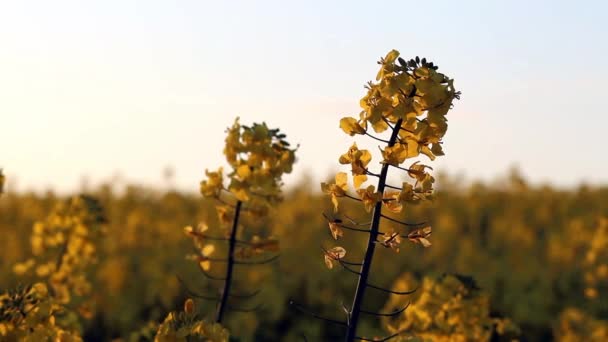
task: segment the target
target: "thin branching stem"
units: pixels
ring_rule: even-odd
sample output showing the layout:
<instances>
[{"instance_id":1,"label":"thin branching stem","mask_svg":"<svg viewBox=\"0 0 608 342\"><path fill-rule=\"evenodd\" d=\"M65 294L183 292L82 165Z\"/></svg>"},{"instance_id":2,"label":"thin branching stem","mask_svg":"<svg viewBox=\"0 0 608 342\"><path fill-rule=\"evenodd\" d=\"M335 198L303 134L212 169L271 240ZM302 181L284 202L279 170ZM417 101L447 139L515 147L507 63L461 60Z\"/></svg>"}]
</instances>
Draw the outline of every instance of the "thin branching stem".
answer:
<instances>
[{"instance_id":1,"label":"thin branching stem","mask_svg":"<svg viewBox=\"0 0 608 342\"><path fill-rule=\"evenodd\" d=\"M330 323L335 324L346 327L348 325L344 322L340 321L323 317L317 314L306 309L302 306L296 303L292 300L288 303L292 306L297 309L297 310L306 314L313 317L313 318L321 320Z\"/></svg>"},{"instance_id":2,"label":"thin branching stem","mask_svg":"<svg viewBox=\"0 0 608 342\"><path fill-rule=\"evenodd\" d=\"M242 299L251 298L256 296L262 291L258 289L258 290L255 291L251 293L242 294L238 294L232 293L229 295L231 296L229 297Z\"/></svg>"},{"instance_id":3,"label":"thin branching stem","mask_svg":"<svg viewBox=\"0 0 608 342\"><path fill-rule=\"evenodd\" d=\"M377 137L370 134L366 132L365 131L365 135L370 137L376 140L384 143L388 143L388 141Z\"/></svg>"},{"instance_id":4,"label":"thin branching stem","mask_svg":"<svg viewBox=\"0 0 608 342\"><path fill-rule=\"evenodd\" d=\"M357 201L361 202L362 200L359 198L357 198L347 194L344 194L344 197Z\"/></svg>"},{"instance_id":5,"label":"thin branching stem","mask_svg":"<svg viewBox=\"0 0 608 342\"><path fill-rule=\"evenodd\" d=\"M403 190L403 188L402 187L392 186L394 185L385 184L385 187L388 188L396 190Z\"/></svg>"},{"instance_id":6,"label":"thin branching stem","mask_svg":"<svg viewBox=\"0 0 608 342\"><path fill-rule=\"evenodd\" d=\"M196 298L212 301L218 301L219 299L218 297L214 297L210 296L202 295L190 289L189 288L181 278L182 277L177 276L177 278L180 283L184 288L189 295Z\"/></svg>"},{"instance_id":7,"label":"thin branching stem","mask_svg":"<svg viewBox=\"0 0 608 342\"><path fill-rule=\"evenodd\" d=\"M223 289L221 293L221 300L217 307L216 318L216 322L221 323L228 304L228 300L232 283L233 269L235 262L235 255L236 239L240 214L242 203L241 201L238 201L235 210L235 214L231 231L230 235L228 257L228 262L226 272L226 278Z\"/></svg>"},{"instance_id":8,"label":"thin branching stem","mask_svg":"<svg viewBox=\"0 0 608 342\"><path fill-rule=\"evenodd\" d=\"M347 271L356 275L361 276L361 273L352 269L343 263L338 260L337 260L342 267Z\"/></svg>"},{"instance_id":9,"label":"thin branching stem","mask_svg":"<svg viewBox=\"0 0 608 342\"><path fill-rule=\"evenodd\" d=\"M361 269L355 294L353 301L350 318L346 335L345 342L353 342L357 337L356 333L364 296L370 272L378 235L382 209L382 201L376 203L374 208L368 241L363 263ZM388 165L384 164L381 169L380 176L378 183L378 192L383 193L385 188L388 171ZM396 123L387 146L392 147L397 140L402 121L400 118Z\"/></svg>"},{"instance_id":10,"label":"thin branching stem","mask_svg":"<svg viewBox=\"0 0 608 342\"><path fill-rule=\"evenodd\" d=\"M201 273L207 278L213 280L225 281L227 279L223 277L218 277L211 274L206 271L201 269Z\"/></svg>"},{"instance_id":11,"label":"thin branching stem","mask_svg":"<svg viewBox=\"0 0 608 342\"><path fill-rule=\"evenodd\" d=\"M418 288L413 289L415 290L407 291L395 291L391 290L378 286L368 283L367 286L368 287L378 290L388 293L398 295L408 295L412 294L416 292Z\"/></svg>"},{"instance_id":12,"label":"thin branching stem","mask_svg":"<svg viewBox=\"0 0 608 342\"><path fill-rule=\"evenodd\" d=\"M229 238L225 237L210 236L205 234L194 232L189 232L190 235L196 236L201 238L204 239L212 241L224 241L229 242L230 240ZM234 241L239 244L250 245L254 245L251 242L237 239Z\"/></svg>"},{"instance_id":13,"label":"thin branching stem","mask_svg":"<svg viewBox=\"0 0 608 342\"><path fill-rule=\"evenodd\" d=\"M380 176L380 174L377 174L370 171L366 169L366 173L367 175L379 178Z\"/></svg>"},{"instance_id":14,"label":"thin branching stem","mask_svg":"<svg viewBox=\"0 0 608 342\"><path fill-rule=\"evenodd\" d=\"M224 263L228 263L230 260L227 258L218 258L204 257L204 260L211 261L211 262Z\"/></svg>"},{"instance_id":15,"label":"thin branching stem","mask_svg":"<svg viewBox=\"0 0 608 342\"><path fill-rule=\"evenodd\" d=\"M403 312L409 307L410 303L409 302L406 306L400 309L394 311L390 313L384 313L368 311L362 310L362 313L375 316L386 317L393 317Z\"/></svg>"},{"instance_id":16,"label":"thin branching stem","mask_svg":"<svg viewBox=\"0 0 608 342\"><path fill-rule=\"evenodd\" d=\"M276 260L280 257L280 254L278 254L268 259L257 261L244 261L240 260L238 261L234 261L234 264L237 265L257 265L266 264L272 262Z\"/></svg>"},{"instance_id":17,"label":"thin branching stem","mask_svg":"<svg viewBox=\"0 0 608 342\"><path fill-rule=\"evenodd\" d=\"M385 337L380 339L375 338L371 339L357 336L354 337L355 340L365 341L376 342L382 342L387 341L398 336L404 332L406 331L404 330L391 335Z\"/></svg>"},{"instance_id":18,"label":"thin branching stem","mask_svg":"<svg viewBox=\"0 0 608 342\"><path fill-rule=\"evenodd\" d=\"M336 224L340 227L349 230L357 232L362 232L367 233L371 232L367 229L360 229L340 224Z\"/></svg>"},{"instance_id":19,"label":"thin branching stem","mask_svg":"<svg viewBox=\"0 0 608 342\"><path fill-rule=\"evenodd\" d=\"M251 308L242 308L229 305L229 310L235 312L240 312L244 313L251 312L259 311L262 307L261 303Z\"/></svg>"},{"instance_id":20,"label":"thin branching stem","mask_svg":"<svg viewBox=\"0 0 608 342\"><path fill-rule=\"evenodd\" d=\"M348 216L344 214L342 216L350 222L355 225L364 226L368 226L371 224L371 220L370 222L366 222L358 223L353 219Z\"/></svg>"},{"instance_id":21,"label":"thin branching stem","mask_svg":"<svg viewBox=\"0 0 608 342\"><path fill-rule=\"evenodd\" d=\"M394 131L395 128L394 127L386 118L382 118L382 119L388 126L389 127Z\"/></svg>"},{"instance_id":22,"label":"thin branching stem","mask_svg":"<svg viewBox=\"0 0 608 342\"><path fill-rule=\"evenodd\" d=\"M369 233L371 231L368 229L363 229L351 227L340 223L342 221L334 220L333 220L324 213L322 214L329 224L330 223L336 224L338 226L345 229L357 232ZM385 233L380 233L380 235L383 235ZM355 221L350 220L353 222Z\"/></svg>"},{"instance_id":23,"label":"thin branching stem","mask_svg":"<svg viewBox=\"0 0 608 342\"><path fill-rule=\"evenodd\" d=\"M398 166L398 165L389 164L391 167L399 169L410 173L419 174L423 173L423 172L419 170L415 170ZM431 170L433 170L433 168L429 166L424 166L427 168Z\"/></svg>"},{"instance_id":24,"label":"thin branching stem","mask_svg":"<svg viewBox=\"0 0 608 342\"><path fill-rule=\"evenodd\" d=\"M381 214L381 217L393 222L396 223L406 226L410 227L411 226L418 226L427 224L427 222L423 222L411 223L402 221L395 219L383 214Z\"/></svg>"}]
</instances>

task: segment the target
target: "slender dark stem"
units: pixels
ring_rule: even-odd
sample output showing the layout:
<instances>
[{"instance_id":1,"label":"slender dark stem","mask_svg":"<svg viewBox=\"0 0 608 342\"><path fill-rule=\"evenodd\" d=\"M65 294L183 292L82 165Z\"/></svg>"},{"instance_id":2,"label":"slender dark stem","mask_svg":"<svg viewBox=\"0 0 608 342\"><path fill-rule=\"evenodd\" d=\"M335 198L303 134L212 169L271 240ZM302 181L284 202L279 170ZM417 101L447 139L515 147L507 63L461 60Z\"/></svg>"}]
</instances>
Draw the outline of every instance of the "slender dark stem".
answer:
<instances>
[{"instance_id":1,"label":"slender dark stem","mask_svg":"<svg viewBox=\"0 0 608 342\"><path fill-rule=\"evenodd\" d=\"M370 233L364 259L359 278L353 302L345 342L354 342L357 338L356 334L358 322L361 312L363 300L371 267L378 234L382 208L382 200L375 205L370 228ZM381 193L384 192L389 166L385 163L381 169L377 191ZM400 118L396 123L388 143L389 147L393 147L397 139L402 120Z\"/></svg>"},{"instance_id":2,"label":"slender dark stem","mask_svg":"<svg viewBox=\"0 0 608 342\"><path fill-rule=\"evenodd\" d=\"M230 235L228 257L228 261L226 273L226 278L223 290L221 294L221 300L217 307L216 318L216 323L221 323L228 304L228 299L230 295L230 290L232 283L233 269L235 262L234 253L235 255L236 238L237 234L238 224L242 202L238 201L236 205L235 212L232 229Z\"/></svg>"},{"instance_id":3,"label":"slender dark stem","mask_svg":"<svg viewBox=\"0 0 608 342\"><path fill-rule=\"evenodd\" d=\"M390 166L407 172L412 173L422 173L422 171L409 169L410 168L399 167L401 166L389 164ZM427 166L425 167L433 171L433 168L429 166Z\"/></svg>"},{"instance_id":4,"label":"slender dark stem","mask_svg":"<svg viewBox=\"0 0 608 342\"><path fill-rule=\"evenodd\" d=\"M191 232L188 234L204 239L212 241L228 241L229 239L225 237L220 237L210 236L203 234L195 232Z\"/></svg>"},{"instance_id":5,"label":"slender dark stem","mask_svg":"<svg viewBox=\"0 0 608 342\"><path fill-rule=\"evenodd\" d=\"M288 303L291 305L299 311L300 311L313 317L320 320L339 325L346 327L348 325L347 324L341 321L336 320L323 317L306 309L292 300Z\"/></svg>"},{"instance_id":6,"label":"slender dark stem","mask_svg":"<svg viewBox=\"0 0 608 342\"><path fill-rule=\"evenodd\" d=\"M345 225L341 222L340 224L341 220L333 220L324 213L323 214L324 218L329 222L327 223L333 223L342 228L353 231L359 232L370 233L369 229L364 229L356 228ZM349 219L353 224L357 224L357 223ZM384 235L384 233L379 233L380 235Z\"/></svg>"},{"instance_id":7,"label":"slender dark stem","mask_svg":"<svg viewBox=\"0 0 608 342\"><path fill-rule=\"evenodd\" d=\"M388 143L388 141L377 137L370 134L366 132L365 135L366 135L378 141L385 142L383 143Z\"/></svg>"},{"instance_id":8,"label":"slender dark stem","mask_svg":"<svg viewBox=\"0 0 608 342\"><path fill-rule=\"evenodd\" d=\"M385 337L380 339L372 339L356 336L353 338L356 340L364 341L377 342L382 342L387 341L391 339L396 337L406 331L404 330L405 331L400 331L396 333Z\"/></svg>"},{"instance_id":9,"label":"slender dark stem","mask_svg":"<svg viewBox=\"0 0 608 342\"><path fill-rule=\"evenodd\" d=\"M178 280L185 289L188 294L196 298L198 298L206 300L215 301L219 300L219 298L215 297L207 296L199 294L195 292L190 289L189 288L181 278L182 277L177 276L177 278Z\"/></svg>"},{"instance_id":10,"label":"slender dark stem","mask_svg":"<svg viewBox=\"0 0 608 342\"><path fill-rule=\"evenodd\" d=\"M407 291L397 291L389 290L385 288L381 287L371 284L368 283L367 286L368 287L382 291L388 293L399 295L407 295L412 294L417 291L417 288L413 289L415 290Z\"/></svg>"},{"instance_id":11,"label":"slender dark stem","mask_svg":"<svg viewBox=\"0 0 608 342\"><path fill-rule=\"evenodd\" d=\"M225 281L226 279L227 278L219 277L215 276L201 269L201 273L207 278L213 280L218 280Z\"/></svg>"},{"instance_id":12,"label":"slender dark stem","mask_svg":"<svg viewBox=\"0 0 608 342\"><path fill-rule=\"evenodd\" d=\"M257 261L234 261L232 262L236 265L257 265L269 263L276 260L280 257L280 254L278 254L268 259Z\"/></svg>"},{"instance_id":13,"label":"slender dark stem","mask_svg":"<svg viewBox=\"0 0 608 342\"><path fill-rule=\"evenodd\" d=\"M343 268L347 271L356 275L361 276L361 273L352 269L343 263L338 260L337 260Z\"/></svg>"},{"instance_id":14,"label":"slender dark stem","mask_svg":"<svg viewBox=\"0 0 608 342\"><path fill-rule=\"evenodd\" d=\"M427 224L426 222L410 223L398 220L382 214L381 217L393 222L401 224L407 226L418 226L422 225Z\"/></svg>"},{"instance_id":15,"label":"slender dark stem","mask_svg":"<svg viewBox=\"0 0 608 342\"><path fill-rule=\"evenodd\" d=\"M396 190L402 190L402 187L393 186L388 184L385 184L386 189L387 188L390 188ZM387 165L386 163L385 165Z\"/></svg>"},{"instance_id":16,"label":"slender dark stem","mask_svg":"<svg viewBox=\"0 0 608 342\"><path fill-rule=\"evenodd\" d=\"M365 222L359 223L355 221L355 220L344 214L342 216L350 222L355 225L362 226L368 226L371 224L371 220L370 222Z\"/></svg>"},{"instance_id":17,"label":"slender dark stem","mask_svg":"<svg viewBox=\"0 0 608 342\"><path fill-rule=\"evenodd\" d=\"M342 224L336 224L340 227L349 230L359 232L369 233L370 231L367 229L360 229L352 227L347 226Z\"/></svg>"},{"instance_id":18,"label":"slender dark stem","mask_svg":"<svg viewBox=\"0 0 608 342\"><path fill-rule=\"evenodd\" d=\"M345 194L344 197L357 201L361 202L361 199L359 198L357 198L347 194Z\"/></svg>"},{"instance_id":19,"label":"slender dark stem","mask_svg":"<svg viewBox=\"0 0 608 342\"><path fill-rule=\"evenodd\" d=\"M403 312L409 307L410 303L409 302L406 306L400 309L394 311L390 313L384 313L368 311L362 310L362 313L375 316L392 317L397 315Z\"/></svg>"},{"instance_id":20,"label":"slender dark stem","mask_svg":"<svg viewBox=\"0 0 608 342\"><path fill-rule=\"evenodd\" d=\"M381 119L392 129L390 130L394 130L394 126L385 118Z\"/></svg>"},{"instance_id":21,"label":"slender dark stem","mask_svg":"<svg viewBox=\"0 0 608 342\"><path fill-rule=\"evenodd\" d=\"M372 176L376 177L380 177L380 174L377 174L372 172L368 170L366 170L366 174Z\"/></svg>"},{"instance_id":22,"label":"slender dark stem","mask_svg":"<svg viewBox=\"0 0 608 342\"><path fill-rule=\"evenodd\" d=\"M189 234L191 234L197 237L199 237L206 240L215 241L225 241L229 242L229 238L224 237L210 236L203 234L193 232ZM252 245L252 243L247 241L236 239L238 240L235 240L236 243L248 245Z\"/></svg>"},{"instance_id":23,"label":"slender dark stem","mask_svg":"<svg viewBox=\"0 0 608 342\"><path fill-rule=\"evenodd\" d=\"M232 306L229 307L230 311L241 312L245 313L248 312L254 312L259 310L263 307L261 306L263 305L259 304L254 307L250 308L244 308Z\"/></svg>"},{"instance_id":24,"label":"slender dark stem","mask_svg":"<svg viewBox=\"0 0 608 342\"><path fill-rule=\"evenodd\" d=\"M250 298L254 297L262 291L259 290L257 290L251 293L237 294L230 294L230 297L235 298Z\"/></svg>"}]
</instances>

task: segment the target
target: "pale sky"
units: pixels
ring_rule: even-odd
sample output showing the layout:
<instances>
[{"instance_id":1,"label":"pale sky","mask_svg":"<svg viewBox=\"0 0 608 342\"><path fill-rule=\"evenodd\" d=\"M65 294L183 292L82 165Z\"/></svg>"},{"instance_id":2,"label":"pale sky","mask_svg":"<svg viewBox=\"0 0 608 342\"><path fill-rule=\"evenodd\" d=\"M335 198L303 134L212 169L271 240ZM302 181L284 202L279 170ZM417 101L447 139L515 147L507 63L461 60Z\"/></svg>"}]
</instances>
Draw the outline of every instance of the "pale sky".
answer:
<instances>
[{"instance_id":1,"label":"pale sky","mask_svg":"<svg viewBox=\"0 0 608 342\"><path fill-rule=\"evenodd\" d=\"M300 143L299 162L289 183L310 172L318 180L338 169L337 159L353 141L337 127L341 116L357 116L364 83L375 78L378 58L397 48L406 59L419 55L434 61L464 95L449 115L449 129L443 145L447 155L431 165L450 174L463 174L469 179L492 180L516 164L531 182L571 186L581 182L608 183L608 110L603 106L608 75L608 2L602 1L238 1L0 1L0 164L12 181L8 186L18 190L53 188L62 191L77 190L84 175L94 184L119 174L129 181L162 186L162 169L169 165L176 169L175 183L178 189L196 191L206 168L215 168L223 163L222 151L225 128L239 115L242 122L265 121L272 127L280 127L294 144ZM377 150L376 142L359 140L367 148Z\"/></svg>"}]
</instances>

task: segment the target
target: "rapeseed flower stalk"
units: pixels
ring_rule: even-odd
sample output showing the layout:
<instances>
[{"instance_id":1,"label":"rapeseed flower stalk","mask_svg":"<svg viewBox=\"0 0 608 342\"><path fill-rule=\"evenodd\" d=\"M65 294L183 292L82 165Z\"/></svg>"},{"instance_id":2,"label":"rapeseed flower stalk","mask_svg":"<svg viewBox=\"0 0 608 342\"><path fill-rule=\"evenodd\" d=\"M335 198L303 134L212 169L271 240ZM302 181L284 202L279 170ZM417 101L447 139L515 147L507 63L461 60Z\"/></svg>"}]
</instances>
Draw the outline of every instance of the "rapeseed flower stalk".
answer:
<instances>
[{"instance_id":1,"label":"rapeseed flower stalk","mask_svg":"<svg viewBox=\"0 0 608 342\"><path fill-rule=\"evenodd\" d=\"M0 322L0 337L12 340L26 338L33 341L44 340L81 341L78 330L79 317L91 318L93 314L92 286L90 278L91 266L97 263L98 259L97 249L100 239L104 232L105 217L101 206L94 198L82 195L74 197L67 201L58 203L52 213L44 220L35 223L30 238L32 257L25 261L14 265L13 270L16 274L32 278L36 278L37 282L32 285L19 288L1 295ZM67 310L68 307L77 311Z\"/></svg>"},{"instance_id":2,"label":"rapeseed flower stalk","mask_svg":"<svg viewBox=\"0 0 608 342\"><path fill-rule=\"evenodd\" d=\"M479 288L471 277L454 274L447 274L436 278L426 277L419 282L411 273L405 273L398 278L391 289L397 291L406 290L412 288L419 288L411 299L392 294L385 305L384 310L388 311L406 306L408 308L398 314L381 318L381 323L389 333L406 332L410 335L414 335L416 339L412 339L411 336L399 336L394 341L491 341L493 335L500 336L505 340L514 340L520 333L519 329L510 319L493 317L490 305L490 296Z\"/></svg>"},{"instance_id":3,"label":"rapeseed flower stalk","mask_svg":"<svg viewBox=\"0 0 608 342\"><path fill-rule=\"evenodd\" d=\"M376 246L380 245L398 252L402 241L410 241L426 247L430 246L431 227L424 224L415 224L400 220L383 213L383 208L394 214L401 213L405 207L423 202L432 198L434 178L428 171L433 169L418 160L423 157L432 160L443 154L442 139L448 129L446 115L451 108L453 100L459 98L460 93L455 90L453 80L438 71L436 66L422 57L406 61L399 57L399 52L392 50L379 61L380 68L375 81L367 84L367 93L360 101L361 111L358 118L348 117L340 119L340 128L350 136L363 135L383 144L380 150L382 156L380 173L375 173L370 170L372 163L372 154L355 143L337 160L341 165L350 165L351 178L346 172L339 172L335 177L335 183L321 183L321 190L330 196L333 204L333 214L324 214L328 222L331 235L336 240L344 236L345 230L368 234L368 240L362 262L345 261L347 250L340 246L324 249L324 258L328 268L339 265L359 278L351 308L344 308L347 314L346 322L336 322L346 328L346 341L362 340L356 333L361 313L379 316L392 315L365 311L362 307L365 291L369 287L391 293L392 291L370 283L371 266ZM340 212L340 199L357 200L363 205L363 210L371 215L370 223L359 223ZM399 186L388 184L388 175L390 168L405 173L412 181ZM398 227L390 231L380 231L380 224L383 219ZM377 184L366 184L370 177L377 178ZM377 135L388 134L388 139ZM398 294L408 294L412 291L405 291ZM404 232L404 228L411 230Z\"/></svg>"},{"instance_id":4,"label":"rapeseed flower stalk","mask_svg":"<svg viewBox=\"0 0 608 342\"><path fill-rule=\"evenodd\" d=\"M233 282L234 267L238 265L254 265L267 263L276 259L278 255L262 260L247 260L268 252L277 253L279 248L277 239L254 236L249 240L239 239L240 218L244 215L257 219L267 216L272 207L281 201L282 176L292 171L296 149L291 148L289 143L285 140L286 136L277 129L270 129L265 123L248 126L240 125L238 117L232 126L228 128L224 153L231 170L227 174L221 167L214 171L205 170L206 178L200 183L200 190L203 197L215 199L218 203L217 210L219 222L229 228L225 237L212 236L207 233L208 227L206 223L201 223L195 228L191 226L185 227L184 232L193 240L198 253L187 258L197 262L204 275L213 280L219 280L224 282L219 298L206 296L196 296L205 299L218 301L215 322L221 323L228 308L241 311L228 303L231 298L247 298L255 296L256 292L248 294L237 294L231 293ZM225 273L222 277L208 273L215 263L226 264ZM228 242L227 257L217 257L217 250L215 246L219 242Z\"/></svg>"},{"instance_id":5,"label":"rapeseed flower stalk","mask_svg":"<svg viewBox=\"0 0 608 342\"><path fill-rule=\"evenodd\" d=\"M66 316L66 308L51 296L46 285L41 282L26 286L20 286L13 290L0 294L0 340L5 341L82 341L79 332L71 327L66 327L58 321L57 317Z\"/></svg>"}]
</instances>

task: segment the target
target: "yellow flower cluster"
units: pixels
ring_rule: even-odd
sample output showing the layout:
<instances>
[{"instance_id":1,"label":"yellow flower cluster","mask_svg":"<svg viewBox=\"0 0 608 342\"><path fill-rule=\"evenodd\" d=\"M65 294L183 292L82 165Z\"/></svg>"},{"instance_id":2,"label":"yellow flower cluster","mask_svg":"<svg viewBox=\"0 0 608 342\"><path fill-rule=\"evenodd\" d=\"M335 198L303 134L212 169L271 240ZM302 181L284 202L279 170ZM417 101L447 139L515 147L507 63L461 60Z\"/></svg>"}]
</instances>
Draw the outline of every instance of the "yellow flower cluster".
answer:
<instances>
[{"instance_id":1,"label":"yellow flower cluster","mask_svg":"<svg viewBox=\"0 0 608 342\"><path fill-rule=\"evenodd\" d=\"M15 264L13 270L20 275L32 275L32 270L36 277L47 281L54 297L59 303L66 304L71 301L72 296L83 298L91 293L91 284L87 278L90 266L97 262L97 247L98 241L103 232L103 225L105 221L100 205L95 199L85 196L77 196L66 202L59 203L54 210L45 220L34 224L31 240L31 245L33 257L24 262ZM80 313L86 316L89 312L87 305L82 304Z\"/></svg>"},{"instance_id":2,"label":"yellow flower cluster","mask_svg":"<svg viewBox=\"0 0 608 342\"><path fill-rule=\"evenodd\" d=\"M220 224L227 226L235 220L236 206L228 203L221 195L225 192L232 202L237 201L239 209L239 214L245 213L256 218L266 216L272 206L281 200L282 175L291 172L295 159L295 151L286 140L286 136L277 129L271 129L264 123L260 124L255 123L251 126L240 125L238 117L234 123L227 131L225 142L224 153L232 171L224 175L224 169L220 167L215 171L206 170L206 178L200 184L200 191L204 197L217 199L220 203L216 208ZM188 258L197 262L204 271L208 271L211 266L211 254L216 250L213 244L208 243L207 235L208 226L204 223L200 223L196 229L190 226L184 228L185 234L192 238L198 252L194 255L189 255ZM278 241L272 238L262 239L257 236L243 246L239 246L234 254L242 258L247 258L255 256L267 251L274 252L278 251ZM227 177L228 186L224 185Z\"/></svg>"},{"instance_id":3,"label":"yellow flower cluster","mask_svg":"<svg viewBox=\"0 0 608 342\"><path fill-rule=\"evenodd\" d=\"M407 62L400 58L398 51L392 50L380 62L381 68L376 78L377 83L368 83L368 92L359 102L363 110L360 114L360 119L350 118L342 118L340 126L349 135L366 134L368 123L377 134L383 132L400 120L404 123L400 127L399 137L401 138L396 146L399 151L390 162L400 163L407 158L414 158L421 152L433 160L435 155L442 155L440 142L447 129L447 120L445 116L451 107L454 98L458 98L459 94L454 89L453 80L436 71L436 67L424 60L412 60Z\"/></svg>"},{"instance_id":4,"label":"yellow flower cluster","mask_svg":"<svg viewBox=\"0 0 608 342\"><path fill-rule=\"evenodd\" d=\"M600 217L596 227L591 233L588 225L583 221L579 219L573 221L569 223L564 233L552 235L549 240L549 245L547 251L547 257L552 264L559 268L566 264L574 265L582 273L583 283L585 287L582 295L590 301L606 301L604 297L608 290L608 218L604 217Z\"/></svg>"},{"instance_id":5,"label":"yellow flower cluster","mask_svg":"<svg viewBox=\"0 0 608 342\"><path fill-rule=\"evenodd\" d=\"M422 341L489 341L493 333L514 336L519 333L518 328L508 320L490 317L490 297L477 288L471 278L451 275L447 275L436 279L424 278L421 285L411 274L407 273L398 279L393 288L394 291L406 291L417 289L413 296L391 295L384 308L383 312L390 312L404 307L411 302L405 311L393 317L383 317L383 326L391 333L403 332L402 336L394 340L410 341L412 336Z\"/></svg>"},{"instance_id":6,"label":"yellow flower cluster","mask_svg":"<svg viewBox=\"0 0 608 342\"><path fill-rule=\"evenodd\" d=\"M64 314L62 306L52 299L49 295L46 285L37 282L36 284L5 293L0 295L0 340L5 341L30 341L34 342L41 341L82 341L78 332L61 326L56 320L56 314Z\"/></svg>"},{"instance_id":7,"label":"yellow flower cluster","mask_svg":"<svg viewBox=\"0 0 608 342\"><path fill-rule=\"evenodd\" d=\"M229 339L229 331L217 323L210 323L199 319L195 312L195 307L192 299L187 299L184 305L184 310L180 312L171 312L159 327L155 338L155 342L183 342L192 340L214 342L227 342Z\"/></svg>"},{"instance_id":8,"label":"yellow flower cluster","mask_svg":"<svg viewBox=\"0 0 608 342\"><path fill-rule=\"evenodd\" d=\"M598 320L582 311L574 308L567 308L560 314L558 322L553 329L556 341L563 342L576 342L580 341L599 342L608 341L608 322L606 321Z\"/></svg>"},{"instance_id":9,"label":"yellow flower cluster","mask_svg":"<svg viewBox=\"0 0 608 342\"><path fill-rule=\"evenodd\" d=\"M415 203L430 198L433 188L434 179L426 170L431 168L416 161L407 168L401 166L406 160L425 155L432 160L437 156L443 155L441 144L447 129L446 115L452 106L453 99L459 98L460 93L455 91L452 79L436 71L437 67L423 59L406 61L400 58L398 51L392 50L379 62L381 66L376 83L370 82L367 87L368 93L359 101L362 108L359 118L346 117L341 119L340 126L345 133L351 135L369 135L368 126L372 127L375 133L381 133L389 129L394 132L392 142L377 138L388 143L381 151L384 163L406 171L415 181L414 186L404 182L402 192L376 193L374 188L369 186L362 190L361 186L369 177L368 165L372 158L369 150L359 150L356 144L352 145L348 151L339 158L340 164L350 164L353 177L353 185L368 212L381 200L391 212L400 213L406 203ZM338 211L338 197L345 197L348 189L346 175L341 173L336 176L336 183L332 184L322 183L322 191L331 196L335 211Z\"/></svg>"},{"instance_id":10,"label":"yellow flower cluster","mask_svg":"<svg viewBox=\"0 0 608 342\"><path fill-rule=\"evenodd\" d=\"M224 153L232 170L227 176L229 183L228 187L224 189L224 177L222 167L213 172L206 171L207 179L201 182L201 193L206 197L219 197L222 190L228 190L238 201L250 203L250 205L263 207L271 204L278 200L280 195L281 178L283 174L291 172L295 157L295 149L291 149L289 143L285 140L286 136L277 129L269 129L265 123L259 124L255 123L251 126L240 125L238 117L232 126L228 129Z\"/></svg>"},{"instance_id":11,"label":"yellow flower cluster","mask_svg":"<svg viewBox=\"0 0 608 342\"><path fill-rule=\"evenodd\" d=\"M606 294L608 289L608 218L600 218L598 226L593 235L589 241L589 247L587 251L583 262L584 280L586 286L585 295L588 299L604 301L608 298L600 298L600 294Z\"/></svg>"}]
</instances>

